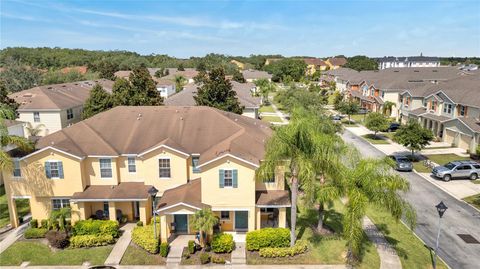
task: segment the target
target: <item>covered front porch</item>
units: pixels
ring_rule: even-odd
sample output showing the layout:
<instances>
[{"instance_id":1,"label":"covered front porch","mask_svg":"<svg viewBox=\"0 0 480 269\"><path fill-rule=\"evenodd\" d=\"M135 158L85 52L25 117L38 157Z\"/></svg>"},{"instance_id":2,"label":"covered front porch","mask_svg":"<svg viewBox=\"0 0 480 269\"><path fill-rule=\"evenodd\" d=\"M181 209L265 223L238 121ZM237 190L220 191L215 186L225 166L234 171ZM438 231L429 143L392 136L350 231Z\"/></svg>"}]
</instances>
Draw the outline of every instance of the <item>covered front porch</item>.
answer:
<instances>
[{"instance_id":1,"label":"covered front porch","mask_svg":"<svg viewBox=\"0 0 480 269\"><path fill-rule=\"evenodd\" d=\"M89 186L82 192L75 193L72 197L72 221L75 222L79 220L91 219L103 219L116 220L120 222L124 220L132 222L140 220L144 223L148 223L152 215L152 200L148 193L148 189L152 186L141 183L131 182L126 182L113 186L105 185L101 186L99 185Z\"/></svg>"},{"instance_id":2,"label":"covered front porch","mask_svg":"<svg viewBox=\"0 0 480 269\"><path fill-rule=\"evenodd\" d=\"M287 228L287 214L286 216L287 208L291 207L289 192L285 190L270 190L266 191L256 191L256 228L258 229L270 227L277 228Z\"/></svg>"},{"instance_id":3,"label":"covered front porch","mask_svg":"<svg viewBox=\"0 0 480 269\"><path fill-rule=\"evenodd\" d=\"M437 115L430 113L426 113L421 115L419 119L420 123L423 127L431 130L435 137L442 138L443 138L444 122L448 121L450 118L443 116Z\"/></svg>"}]
</instances>

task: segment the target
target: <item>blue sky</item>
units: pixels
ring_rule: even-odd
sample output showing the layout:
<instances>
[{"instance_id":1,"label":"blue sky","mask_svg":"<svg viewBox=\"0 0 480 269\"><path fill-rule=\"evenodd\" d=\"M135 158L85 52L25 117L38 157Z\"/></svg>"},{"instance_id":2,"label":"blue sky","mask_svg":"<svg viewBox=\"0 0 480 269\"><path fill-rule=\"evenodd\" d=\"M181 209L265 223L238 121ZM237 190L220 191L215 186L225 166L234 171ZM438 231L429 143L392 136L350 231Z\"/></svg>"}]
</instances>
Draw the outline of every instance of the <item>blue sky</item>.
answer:
<instances>
[{"instance_id":1,"label":"blue sky","mask_svg":"<svg viewBox=\"0 0 480 269\"><path fill-rule=\"evenodd\" d=\"M422 1L409 0L395 1L265 1L124 1L58 1L36 0L1 0L0 10L1 24L1 47L16 46L36 47L40 46L111 50L128 50L146 54L167 54L178 57L201 56L211 52L233 55L268 54L327 56L342 54L349 56L360 54L371 56L395 55L399 56L418 55L455 56L480 56L480 0Z\"/></svg>"}]
</instances>

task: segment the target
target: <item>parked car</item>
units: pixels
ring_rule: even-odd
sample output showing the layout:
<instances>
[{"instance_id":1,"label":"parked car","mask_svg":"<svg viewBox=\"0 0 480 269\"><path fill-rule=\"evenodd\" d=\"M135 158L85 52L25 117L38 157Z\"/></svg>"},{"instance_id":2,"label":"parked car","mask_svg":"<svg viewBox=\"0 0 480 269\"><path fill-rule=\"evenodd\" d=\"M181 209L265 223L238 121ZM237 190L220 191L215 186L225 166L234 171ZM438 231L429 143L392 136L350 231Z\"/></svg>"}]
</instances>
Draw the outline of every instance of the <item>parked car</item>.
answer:
<instances>
[{"instance_id":1,"label":"parked car","mask_svg":"<svg viewBox=\"0 0 480 269\"><path fill-rule=\"evenodd\" d=\"M397 130L401 125L398 123L390 123L390 126L385 130L383 131L388 132L393 132Z\"/></svg>"},{"instance_id":2,"label":"parked car","mask_svg":"<svg viewBox=\"0 0 480 269\"><path fill-rule=\"evenodd\" d=\"M370 110L365 108L360 108L358 112L358 114L366 114L370 112Z\"/></svg>"},{"instance_id":3,"label":"parked car","mask_svg":"<svg viewBox=\"0 0 480 269\"><path fill-rule=\"evenodd\" d=\"M396 164L395 169L398 171L403 171L408 172L412 171L413 167L413 165L409 158L405 156L397 155L390 155L389 157L393 160L394 160Z\"/></svg>"},{"instance_id":4,"label":"parked car","mask_svg":"<svg viewBox=\"0 0 480 269\"><path fill-rule=\"evenodd\" d=\"M340 122L342 118L342 116L338 115L333 115L332 117L332 121L335 122Z\"/></svg>"},{"instance_id":5,"label":"parked car","mask_svg":"<svg viewBox=\"0 0 480 269\"><path fill-rule=\"evenodd\" d=\"M480 163L473 161L452 161L442 166L438 166L432 169L432 173L435 177L440 178L447 182L455 178L468 178L472 180L478 179L480 172Z\"/></svg>"}]
</instances>

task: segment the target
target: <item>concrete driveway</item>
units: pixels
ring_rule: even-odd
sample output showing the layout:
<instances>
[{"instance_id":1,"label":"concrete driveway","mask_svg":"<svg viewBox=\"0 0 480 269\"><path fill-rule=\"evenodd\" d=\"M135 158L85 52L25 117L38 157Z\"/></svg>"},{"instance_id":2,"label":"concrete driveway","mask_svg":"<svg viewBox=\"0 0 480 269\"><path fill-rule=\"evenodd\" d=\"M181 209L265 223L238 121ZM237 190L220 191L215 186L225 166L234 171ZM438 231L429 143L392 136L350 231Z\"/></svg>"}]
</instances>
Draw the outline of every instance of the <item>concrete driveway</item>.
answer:
<instances>
[{"instance_id":1,"label":"concrete driveway","mask_svg":"<svg viewBox=\"0 0 480 269\"><path fill-rule=\"evenodd\" d=\"M479 268L480 260L480 244L468 244L461 239L457 234L469 234L480 241L480 212L453 197L435 185L425 179L416 173L411 172L409 173L400 173L411 183L411 190L405 195L405 199L413 205L417 213L417 226L414 231L428 246L433 247L435 243L438 225L438 214L436 211L435 205L442 201L449 207L442 220L442 233L440 239L440 245L439 256L452 268ZM352 144L357 147L363 156L370 157L384 157L385 154L348 130L347 129L341 137L347 142Z\"/></svg>"}]
</instances>

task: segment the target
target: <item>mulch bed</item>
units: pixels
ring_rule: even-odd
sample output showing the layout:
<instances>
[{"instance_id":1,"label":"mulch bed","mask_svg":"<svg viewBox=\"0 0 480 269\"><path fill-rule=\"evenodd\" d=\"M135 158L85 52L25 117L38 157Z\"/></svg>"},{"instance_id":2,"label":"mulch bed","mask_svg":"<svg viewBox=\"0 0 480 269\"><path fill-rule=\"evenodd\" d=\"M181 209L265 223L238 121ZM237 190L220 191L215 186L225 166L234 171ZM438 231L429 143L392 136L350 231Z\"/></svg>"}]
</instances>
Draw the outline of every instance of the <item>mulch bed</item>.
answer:
<instances>
[{"instance_id":1,"label":"mulch bed","mask_svg":"<svg viewBox=\"0 0 480 269\"><path fill-rule=\"evenodd\" d=\"M197 251L193 254L189 254L189 258L185 258L184 254L188 253L188 248L184 247L182 254L182 259L180 264L183 265L201 265L200 259L200 255L203 251ZM222 253L206 252L209 253L211 257L219 257L223 258L226 262L227 263L231 262L231 253Z\"/></svg>"}]
</instances>

